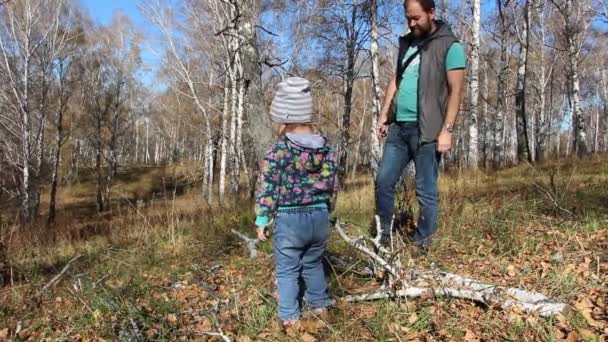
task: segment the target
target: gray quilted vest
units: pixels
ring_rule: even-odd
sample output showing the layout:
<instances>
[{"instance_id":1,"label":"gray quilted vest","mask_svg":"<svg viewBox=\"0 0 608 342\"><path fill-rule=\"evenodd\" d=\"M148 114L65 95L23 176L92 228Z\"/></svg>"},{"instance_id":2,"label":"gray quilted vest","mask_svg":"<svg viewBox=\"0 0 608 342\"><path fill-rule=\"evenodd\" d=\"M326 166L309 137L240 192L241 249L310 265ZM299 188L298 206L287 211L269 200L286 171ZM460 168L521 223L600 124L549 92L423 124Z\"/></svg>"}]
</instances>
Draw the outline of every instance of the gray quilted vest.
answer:
<instances>
[{"instance_id":1,"label":"gray quilted vest","mask_svg":"<svg viewBox=\"0 0 608 342\"><path fill-rule=\"evenodd\" d=\"M451 45L458 41L448 25L442 21L436 21L437 28L435 32L419 44L420 54L420 61L418 91L418 112L419 138L420 142L435 142L438 137L444 122L448 96L447 73L445 66L447 53ZM399 50L397 68L397 88L398 90L404 72L403 59L414 37L411 33L399 38ZM393 110L393 122L396 114Z\"/></svg>"}]
</instances>

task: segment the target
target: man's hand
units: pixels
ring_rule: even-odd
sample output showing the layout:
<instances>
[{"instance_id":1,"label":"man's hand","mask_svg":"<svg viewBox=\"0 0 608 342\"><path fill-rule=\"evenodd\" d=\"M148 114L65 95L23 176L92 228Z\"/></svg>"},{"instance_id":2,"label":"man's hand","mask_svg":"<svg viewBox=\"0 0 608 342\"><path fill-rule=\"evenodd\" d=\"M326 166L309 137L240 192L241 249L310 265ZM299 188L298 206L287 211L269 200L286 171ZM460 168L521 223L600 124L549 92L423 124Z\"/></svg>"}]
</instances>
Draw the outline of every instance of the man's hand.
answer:
<instances>
[{"instance_id":1,"label":"man's hand","mask_svg":"<svg viewBox=\"0 0 608 342\"><path fill-rule=\"evenodd\" d=\"M383 112L379 115L376 129L376 133L379 140L382 140L387 134L387 123L386 125L388 114Z\"/></svg>"},{"instance_id":2,"label":"man's hand","mask_svg":"<svg viewBox=\"0 0 608 342\"><path fill-rule=\"evenodd\" d=\"M438 142L437 149L438 152L443 153L447 152L451 149L452 139L452 134L445 129L442 129L442 130L438 138Z\"/></svg>"},{"instance_id":3,"label":"man's hand","mask_svg":"<svg viewBox=\"0 0 608 342\"><path fill-rule=\"evenodd\" d=\"M258 227L256 230L258 239L262 241L266 241L269 236L268 232L266 228L267 227Z\"/></svg>"}]
</instances>

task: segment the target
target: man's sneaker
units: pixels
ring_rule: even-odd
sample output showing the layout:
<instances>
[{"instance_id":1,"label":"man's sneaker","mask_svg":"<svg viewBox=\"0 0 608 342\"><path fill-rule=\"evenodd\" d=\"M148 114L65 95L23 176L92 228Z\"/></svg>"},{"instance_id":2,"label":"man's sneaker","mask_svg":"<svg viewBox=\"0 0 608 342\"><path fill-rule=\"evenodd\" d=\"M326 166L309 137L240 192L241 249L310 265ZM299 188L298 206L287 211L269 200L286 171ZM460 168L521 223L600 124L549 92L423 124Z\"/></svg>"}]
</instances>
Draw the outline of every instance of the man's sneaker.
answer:
<instances>
[{"instance_id":1,"label":"man's sneaker","mask_svg":"<svg viewBox=\"0 0 608 342\"><path fill-rule=\"evenodd\" d=\"M379 242L381 246L385 247L386 248L390 247L391 241L390 235L381 235Z\"/></svg>"}]
</instances>

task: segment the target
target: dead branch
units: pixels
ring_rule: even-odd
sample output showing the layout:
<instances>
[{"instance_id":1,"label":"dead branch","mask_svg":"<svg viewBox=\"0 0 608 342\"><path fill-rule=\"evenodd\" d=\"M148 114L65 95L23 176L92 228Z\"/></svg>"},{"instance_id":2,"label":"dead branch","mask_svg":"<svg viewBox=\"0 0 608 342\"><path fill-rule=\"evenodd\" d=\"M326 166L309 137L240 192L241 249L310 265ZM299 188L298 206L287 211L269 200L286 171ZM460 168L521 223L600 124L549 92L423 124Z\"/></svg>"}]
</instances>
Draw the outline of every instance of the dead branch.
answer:
<instances>
[{"instance_id":1,"label":"dead branch","mask_svg":"<svg viewBox=\"0 0 608 342\"><path fill-rule=\"evenodd\" d=\"M399 274L399 270L394 267L376 253L371 250L364 245L361 238L354 240L349 237L344 231L341 226L339 220L335 226L337 232L340 237L348 243L366 255L371 258L382 266L392 275L397 278L400 278Z\"/></svg>"},{"instance_id":2,"label":"dead branch","mask_svg":"<svg viewBox=\"0 0 608 342\"><path fill-rule=\"evenodd\" d=\"M400 288L384 288L376 292L366 294L347 296L342 299L348 302L354 302L403 297L435 297L442 296L469 300L483 304L489 307L500 307L506 310L517 308L523 312L537 314L544 317L548 317L563 313L568 310L567 304L556 302L542 294L515 288L508 288L489 284L450 273L437 271L421 272L411 269L403 269L400 264L392 264L380 255L372 251L362 243L363 238L353 239L346 234L338 221L335 227L340 237L348 243L383 267L393 279L389 279L389 284L400 284ZM427 287L409 287L408 283L414 282L418 280L428 281L438 285ZM385 251L378 251L384 255L391 256Z\"/></svg>"},{"instance_id":3,"label":"dead branch","mask_svg":"<svg viewBox=\"0 0 608 342\"><path fill-rule=\"evenodd\" d=\"M499 306L506 310L517 308L526 313L537 313L543 317L549 317L564 313L566 306L565 304L550 302L532 303L513 300L503 300L494 296L473 290L444 287L433 288L423 287L411 287L395 291L385 290L366 294L347 296L342 299L348 302L353 302L370 301L382 299L392 299L402 297L414 298L427 297L448 297L469 300L489 306Z\"/></svg>"},{"instance_id":4,"label":"dead branch","mask_svg":"<svg viewBox=\"0 0 608 342\"><path fill-rule=\"evenodd\" d=\"M70 260L64 267L61 272L51 279L41 290L41 292L43 292L47 290L51 287L57 282L58 282L61 277L65 274L73 262L74 262L81 257L82 257L82 255L78 255Z\"/></svg>"},{"instance_id":5,"label":"dead branch","mask_svg":"<svg viewBox=\"0 0 608 342\"><path fill-rule=\"evenodd\" d=\"M233 229L232 228L232 233L238 236L241 240L245 241L246 244L249 251L250 258L253 259L257 257L257 244L261 241L258 239L253 239L248 237L240 232Z\"/></svg>"},{"instance_id":6,"label":"dead branch","mask_svg":"<svg viewBox=\"0 0 608 342\"><path fill-rule=\"evenodd\" d=\"M227 342L231 342L231 339L227 336L225 335L221 332L201 331L193 331L193 335L204 336L204 335L211 336L220 337L223 341Z\"/></svg>"}]
</instances>

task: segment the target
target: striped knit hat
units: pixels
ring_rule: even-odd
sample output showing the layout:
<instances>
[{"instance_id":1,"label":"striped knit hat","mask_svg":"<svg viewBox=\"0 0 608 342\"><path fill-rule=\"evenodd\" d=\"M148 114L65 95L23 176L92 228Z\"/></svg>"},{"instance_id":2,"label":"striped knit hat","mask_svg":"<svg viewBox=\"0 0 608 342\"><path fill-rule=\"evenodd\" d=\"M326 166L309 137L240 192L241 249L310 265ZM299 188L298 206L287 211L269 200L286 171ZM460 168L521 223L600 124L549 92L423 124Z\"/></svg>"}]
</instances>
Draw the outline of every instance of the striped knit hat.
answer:
<instances>
[{"instance_id":1,"label":"striped knit hat","mask_svg":"<svg viewBox=\"0 0 608 342\"><path fill-rule=\"evenodd\" d=\"M313 105L310 82L306 79L298 77L289 77L277 85L277 90L272 102L271 109L271 113L272 121L279 123L308 123L312 122Z\"/></svg>"}]
</instances>

